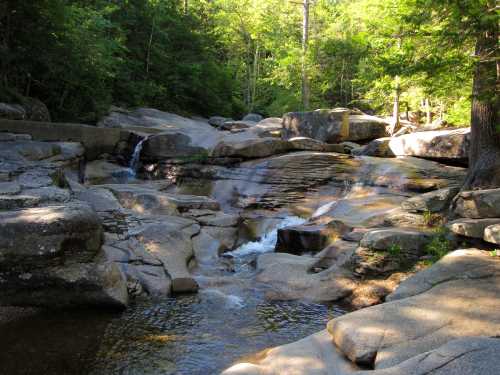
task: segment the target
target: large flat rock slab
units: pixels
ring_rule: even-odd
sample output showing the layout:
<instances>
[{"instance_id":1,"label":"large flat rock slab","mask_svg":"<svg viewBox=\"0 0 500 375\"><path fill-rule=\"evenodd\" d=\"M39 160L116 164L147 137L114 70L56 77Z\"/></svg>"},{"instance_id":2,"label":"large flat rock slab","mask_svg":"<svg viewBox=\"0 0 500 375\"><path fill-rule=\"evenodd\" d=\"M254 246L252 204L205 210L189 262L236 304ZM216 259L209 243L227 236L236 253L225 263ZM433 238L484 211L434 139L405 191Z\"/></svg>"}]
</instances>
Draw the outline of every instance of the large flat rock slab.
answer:
<instances>
[{"instance_id":1,"label":"large flat rock slab","mask_svg":"<svg viewBox=\"0 0 500 375\"><path fill-rule=\"evenodd\" d=\"M395 137L387 138L382 138L375 140L368 145L356 152L363 155L386 157L397 156L414 156L418 157L466 162L470 145L470 128L465 129L460 129L416 132Z\"/></svg>"},{"instance_id":2,"label":"large flat rock slab","mask_svg":"<svg viewBox=\"0 0 500 375\"><path fill-rule=\"evenodd\" d=\"M204 196L200 196L177 194L172 194L159 191L151 188L135 185L108 184L101 186L110 190L116 197L122 206L135 212L141 214L158 215L170 215L194 209L203 209L216 211L220 209L219 203L215 200Z\"/></svg>"},{"instance_id":3,"label":"large flat rock slab","mask_svg":"<svg viewBox=\"0 0 500 375\"><path fill-rule=\"evenodd\" d=\"M53 309L58 308L94 307L105 308L125 308L128 303L128 296L126 279L117 264L109 262L98 262L96 263L73 263L37 269L22 274L14 273L0 273L0 305L11 306L33 306Z\"/></svg>"},{"instance_id":4,"label":"large flat rock slab","mask_svg":"<svg viewBox=\"0 0 500 375\"><path fill-rule=\"evenodd\" d=\"M479 337L454 340L434 350L421 354L390 368L373 371L365 371L357 373L359 375L425 375L429 374L438 375L470 375L474 374L489 375L497 374L500 367L500 358L497 353L500 349L500 339L487 337Z\"/></svg>"},{"instance_id":5,"label":"large flat rock slab","mask_svg":"<svg viewBox=\"0 0 500 375\"><path fill-rule=\"evenodd\" d=\"M288 300L301 299L320 302L338 300L347 296L356 288L357 284L353 279L350 273L336 265L320 272L313 272L314 265L321 261L321 258L300 256L284 253L270 253L259 256L257 263L257 271L258 269L257 281L264 284L269 287L269 291L267 295L269 299ZM351 253L355 250L351 247L350 251Z\"/></svg>"},{"instance_id":6,"label":"large flat rock slab","mask_svg":"<svg viewBox=\"0 0 500 375\"><path fill-rule=\"evenodd\" d=\"M0 270L22 269L27 271L49 265L63 258L81 262L89 261L94 258L101 246L103 232L101 222L96 213L87 204L72 203L62 206L51 206L3 212L0 212Z\"/></svg>"},{"instance_id":7,"label":"large flat rock slab","mask_svg":"<svg viewBox=\"0 0 500 375\"><path fill-rule=\"evenodd\" d=\"M392 367L410 358L439 347L454 339L470 337L500 335L500 260L478 250L461 250L450 254L430 268L404 281L389 299L387 303L357 311L333 320L328 325L328 329L336 345L351 361L379 369Z\"/></svg>"},{"instance_id":8,"label":"large flat rock slab","mask_svg":"<svg viewBox=\"0 0 500 375\"><path fill-rule=\"evenodd\" d=\"M224 371L221 375L330 375L344 375L356 373L359 368L344 357L335 347L326 331L322 331L296 342L271 349L260 354L265 358L256 358L255 363L243 363L237 364Z\"/></svg>"}]
</instances>

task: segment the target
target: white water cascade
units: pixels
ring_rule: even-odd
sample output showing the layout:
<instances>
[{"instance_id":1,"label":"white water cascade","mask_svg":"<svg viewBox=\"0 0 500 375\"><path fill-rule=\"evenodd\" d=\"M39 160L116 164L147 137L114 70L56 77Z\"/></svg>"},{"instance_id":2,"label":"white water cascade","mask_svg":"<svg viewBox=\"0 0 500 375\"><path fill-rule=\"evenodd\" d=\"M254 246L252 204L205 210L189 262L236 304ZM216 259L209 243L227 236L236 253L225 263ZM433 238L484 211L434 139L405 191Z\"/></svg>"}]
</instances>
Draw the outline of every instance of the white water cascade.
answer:
<instances>
[{"instance_id":1,"label":"white water cascade","mask_svg":"<svg viewBox=\"0 0 500 375\"><path fill-rule=\"evenodd\" d=\"M241 257L246 256L252 254L258 254L270 252L274 251L275 246L277 241L277 236L278 230L289 226L293 226L303 224L307 220L300 217L294 216L289 216L279 223L277 227L272 230L264 235L259 241L249 242L244 244L237 249L229 253L227 253L235 257Z\"/></svg>"},{"instance_id":2,"label":"white water cascade","mask_svg":"<svg viewBox=\"0 0 500 375\"><path fill-rule=\"evenodd\" d=\"M136 177L137 173L137 169L139 165L141 153L143 148L144 143L147 141L148 137L145 137L139 141L136 145L133 152L131 159L129 163L129 175L132 177Z\"/></svg>"}]
</instances>

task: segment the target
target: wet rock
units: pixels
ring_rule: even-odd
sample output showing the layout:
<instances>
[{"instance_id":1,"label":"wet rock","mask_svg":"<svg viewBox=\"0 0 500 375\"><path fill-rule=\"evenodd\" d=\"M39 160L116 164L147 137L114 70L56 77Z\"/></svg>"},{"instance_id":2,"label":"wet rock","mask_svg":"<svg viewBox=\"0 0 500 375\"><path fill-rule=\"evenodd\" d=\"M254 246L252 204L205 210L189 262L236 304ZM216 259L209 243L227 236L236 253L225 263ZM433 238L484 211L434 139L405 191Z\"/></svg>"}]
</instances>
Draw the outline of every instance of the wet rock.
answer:
<instances>
[{"instance_id":1,"label":"wet rock","mask_svg":"<svg viewBox=\"0 0 500 375\"><path fill-rule=\"evenodd\" d=\"M96 184L109 183L115 181L116 179L123 178L130 175L131 171L127 168L110 162L105 160L96 160L86 164L84 173L85 179L85 184Z\"/></svg>"},{"instance_id":2,"label":"wet rock","mask_svg":"<svg viewBox=\"0 0 500 375\"><path fill-rule=\"evenodd\" d=\"M116 264L107 262L97 263L72 263L42 268L33 269L28 272L20 273L9 271L0 273L0 304L16 306L34 306L50 308L71 308L85 306L90 306L110 308L124 308L128 303L128 296L125 277Z\"/></svg>"},{"instance_id":3,"label":"wet rock","mask_svg":"<svg viewBox=\"0 0 500 375\"><path fill-rule=\"evenodd\" d=\"M159 260L172 280L172 292L191 292L198 290L198 285L190 273L187 266L194 254L191 240L200 230L199 226L193 221L188 219L172 216L164 216L159 223L146 224L132 232L131 236L136 238L152 256Z\"/></svg>"},{"instance_id":4,"label":"wet rock","mask_svg":"<svg viewBox=\"0 0 500 375\"><path fill-rule=\"evenodd\" d=\"M106 240L105 244L102 248L107 260L115 262L139 264L157 266L162 266L161 261L156 258L146 250L145 246L135 238L133 237L123 240L110 241Z\"/></svg>"},{"instance_id":5,"label":"wet rock","mask_svg":"<svg viewBox=\"0 0 500 375\"><path fill-rule=\"evenodd\" d=\"M366 233L360 243L360 246L371 249L378 250L386 250L397 245L400 251L417 254L421 253L423 249L432 239L432 235L428 233L411 229L399 228L391 228L389 229L377 229Z\"/></svg>"},{"instance_id":6,"label":"wet rock","mask_svg":"<svg viewBox=\"0 0 500 375\"><path fill-rule=\"evenodd\" d=\"M461 217L474 218L491 218L500 217L500 189L490 189L486 190L465 191L460 193L456 202L455 213Z\"/></svg>"},{"instance_id":7,"label":"wet rock","mask_svg":"<svg viewBox=\"0 0 500 375\"><path fill-rule=\"evenodd\" d=\"M333 220L325 224L321 224L309 223L301 225L283 228L278 230L278 238L276 246L276 251L297 254L304 252L314 251L316 252L321 250L331 243L337 240L344 234L351 231L352 228L337 220Z\"/></svg>"},{"instance_id":8,"label":"wet rock","mask_svg":"<svg viewBox=\"0 0 500 375\"><path fill-rule=\"evenodd\" d=\"M456 195L460 191L459 187L450 187L448 188L440 189L436 191L431 192L415 196L403 202L401 206L405 210L412 212L429 212L434 213L443 211L449 207L451 201Z\"/></svg>"},{"instance_id":9,"label":"wet rock","mask_svg":"<svg viewBox=\"0 0 500 375\"><path fill-rule=\"evenodd\" d=\"M73 203L62 206L53 206L27 209L15 211L0 212L0 270L18 270L28 272L34 269L44 267L56 263L62 259L81 262L88 262L92 260L99 250L102 242L102 228L100 219L90 207L84 204Z\"/></svg>"},{"instance_id":10,"label":"wet rock","mask_svg":"<svg viewBox=\"0 0 500 375\"><path fill-rule=\"evenodd\" d=\"M299 256L283 253L270 253L259 256L257 263L257 281L267 286L271 290L265 295L270 299L283 300L304 299L314 301L333 301L338 300L350 294L356 288L356 283L349 272L339 267L337 264L323 271L313 274L312 269L319 259L303 256Z\"/></svg>"},{"instance_id":11,"label":"wet rock","mask_svg":"<svg viewBox=\"0 0 500 375\"><path fill-rule=\"evenodd\" d=\"M454 339L489 335L500 330L500 319L497 312L500 307L500 262L486 253L473 250L461 250L449 254L433 266L404 281L394 293L387 298L390 302L357 311L335 319L329 322L328 329L337 348L353 362L381 369L396 365L410 358L438 347Z\"/></svg>"},{"instance_id":12,"label":"wet rock","mask_svg":"<svg viewBox=\"0 0 500 375\"><path fill-rule=\"evenodd\" d=\"M130 185L111 184L102 186L112 191L115 196L123 207L130 209L140 214L158 214L169 215L187 211L191 209L199 209L220 210L218 202L210 198L202 196L196 196L164 193L156 190L138 185Z\"/></svg>"},{"instance_id":13,"label":"wet rock","mask_svg":"<svg viewBox=\"0 0 500 375\"><path fill-rule=\"evenodd\" d=\"M485 235L485 229L490 226L500 224L500 218L496 219L492 218L490 219L458 219L447 224L447 226L450 230L452 232L459 235L467 237L483 239Z\"/></svg>"},{"instance_id":14,"label":"wet rock","mask_svg":"<svg viewBox=\"0 0 500 375\"><path fill-rule=\"evenodd\" d=\"M26 208L35 206L39 205L41 200L39 196L26 195L22 194L23 195L0 195L0 210L12 210L22 208Z\"/></svg>"},{"instance_id":15,"label":"wet rock","mask_svg":"<svg viewBox=\"0 0 500 375\"><path fill-rule=\"evenodd\" d=\"M220 211L202 210L192 209L183 214L184 216L193 218L201 225L205 226L222 227L235 227L239 225L240 219L240 215L228 214Z\"/></svg>"},{"instance_id":16,"label":"wet rock","mask_svg":"<svg viewBox=\"0 0 500 375\"><path fill-rule=\"evenodd\" d=\"M119 264L123 272L126 276L128 280L136 280L147 293L150 297L157 298L170 296L172 287L170 278L166 274L164 268L160 266L125 264Z\"/></svg>"},{"instance_id":17,"label":"wet rock","mask_svg":"<svg viewBox=\"0 0 500 375\"><path fill-rule=\"evenodd\" d=\"M0 195L12 195L20 193L21 189L21 187L17 182L13 182L9 181L10 182L0 182Z\"/></svg>"},{"instance_id":18,"label":"wet rock","mask_svg":"<svg viewBox=\"0 0 500 375\"><path fill-rule=\"evenodd\" d=\"M497 225L492 225L487 227L484 232L484 237L483 239L488 242L496 244L500 244L500 225L496 224Z\"/></svg>"},{"instance_id":19,"label":"wet rock","mask_svg":"<svg viewBox=\"0 0 500 375\"><path fill-rule=\"evenodd\" d=\"M193 247L194 255L199 264L212 264L219 259L219 255L225 252L235 250L238 238L238 229L230 227L203 227L198 235L193 238Z\"/></svg>"}]
</instances>

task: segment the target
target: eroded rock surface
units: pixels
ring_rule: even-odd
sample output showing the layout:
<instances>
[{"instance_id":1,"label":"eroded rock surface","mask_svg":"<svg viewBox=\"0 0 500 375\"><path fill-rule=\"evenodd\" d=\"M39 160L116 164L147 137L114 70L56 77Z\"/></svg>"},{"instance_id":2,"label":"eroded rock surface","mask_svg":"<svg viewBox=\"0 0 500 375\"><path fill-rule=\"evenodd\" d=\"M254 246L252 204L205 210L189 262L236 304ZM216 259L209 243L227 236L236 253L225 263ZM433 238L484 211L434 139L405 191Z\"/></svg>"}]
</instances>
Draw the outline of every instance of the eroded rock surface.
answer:
<instances>
[{"instance_id":1,"label":"eroded rock surface","mask_svg":"<svg viewBox=\"0 0 500 375\"><path fill-rule=\"evenodd\" d=\"M436 348L452 340L474 336L497 335L500 331L500 320L496 312L500 307L500 262L496 258L477 250L460 250L452 253L430 268L408 279L387 299L391 302L357 311L333 320L328 325L328 329L337 347L352 361L359 364L373 366L377 369L386 368L396 365L412 357Z\"/></svg>"}]
</instances>

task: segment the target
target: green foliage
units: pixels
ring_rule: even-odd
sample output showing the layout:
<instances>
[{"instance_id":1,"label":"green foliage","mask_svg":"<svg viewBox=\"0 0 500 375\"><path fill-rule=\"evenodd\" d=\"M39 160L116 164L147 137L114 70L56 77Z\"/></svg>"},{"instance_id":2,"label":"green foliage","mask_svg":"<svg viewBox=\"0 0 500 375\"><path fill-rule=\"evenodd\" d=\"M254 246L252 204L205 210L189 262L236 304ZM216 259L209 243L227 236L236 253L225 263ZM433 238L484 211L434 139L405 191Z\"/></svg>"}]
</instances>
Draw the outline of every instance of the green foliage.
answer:
<instances>
[{"instance_id":1,"label":"green foliage","mask_svg":"<svg viewBox=\"0 0 500 375\"><path fill-rule=\"evenodd\" d=\"M388 254L392 257L397 258L401 256L401 249L400 245L396 244L392 244L387 250Z\"/></svg>"},{"instance_id":2,"label":"green foliage","mask_svg":"<svg viewBox=\"0 0 500 375\"><path fill-rule=\"evenodd\" d=\"M426 254L432 257L433 262L437 261L443 257L448 253L453 250L452 243L448 240L447 235L448 231L445 227L441 227L436 229L435 233L432 239L429 243L425 248Z\"/></svg>"},{"instance_id":3,"label":"green foliage","mask_svg":"<svg viewBox=\"0 0 500 375\"><path fill-rule=\"evenodd\" d=\"M23 95L37 97L47 104L55 120L94 122L113 104L128 107L147 106L183 113L210 115L240 116L248 111L256 111L266 115L281 116L284 112L302 109L301 90L302 55L301 38L302 7L295 2L276 0L190 0L187 12L182 1L136 0L53 0L17 1L8 0L0 3L0 101L18 101ZM423 99L428 99L433 113L451 124L469 125L472 73L475 61L472 57L475 36L491 22L494 15L484 11L487 0L355 0L347 1L315 0L311 6L309 48L305 59L311 94L311 109L348 106L390 114L396 83L400 88L402 111L423 112Z\"/></svg>"}]
</instances>

